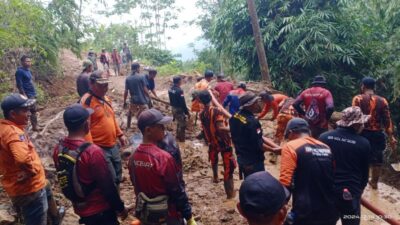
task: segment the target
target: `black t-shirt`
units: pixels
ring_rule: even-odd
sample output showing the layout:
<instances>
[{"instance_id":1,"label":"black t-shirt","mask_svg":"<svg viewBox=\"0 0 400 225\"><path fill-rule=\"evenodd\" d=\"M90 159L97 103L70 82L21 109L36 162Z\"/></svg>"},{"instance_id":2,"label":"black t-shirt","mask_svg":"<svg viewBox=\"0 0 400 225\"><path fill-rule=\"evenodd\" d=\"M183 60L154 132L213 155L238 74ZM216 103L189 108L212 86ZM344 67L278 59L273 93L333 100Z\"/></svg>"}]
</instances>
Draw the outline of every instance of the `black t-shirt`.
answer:
<instances>
[{"instance_id":1,"label":"black t-shirt","mask_svg":"<svg viewBox=\"0 0 400 225\"><path fill-rule=\"evenodd\" d=\"M240 110L238 113L231 117L229 121L232 140L233 141L238 159L238 163L241 165L250 165L259 162L263 162L265 158L263 148L263 131L260 123L256 117L250 112L246 110Z\"/></svg>"},{"instance_id":2,"label":"black t-shirt","mask_svg":"<svg viewBox=\"0 0 400 225\"><path fill-rule=\"evenodd\" d=\"M328 145L331 149L335 164L334 180L335 190L338 194L342 193L343 189L346 188L355 196L360 197L368 181L369 163L369 159L371 148L368 140L360 135L356 134L355 130L351 128L344 128L340 127L335 130L323 133L320 137L319 140Z\"/></svg>"}]
</instances>

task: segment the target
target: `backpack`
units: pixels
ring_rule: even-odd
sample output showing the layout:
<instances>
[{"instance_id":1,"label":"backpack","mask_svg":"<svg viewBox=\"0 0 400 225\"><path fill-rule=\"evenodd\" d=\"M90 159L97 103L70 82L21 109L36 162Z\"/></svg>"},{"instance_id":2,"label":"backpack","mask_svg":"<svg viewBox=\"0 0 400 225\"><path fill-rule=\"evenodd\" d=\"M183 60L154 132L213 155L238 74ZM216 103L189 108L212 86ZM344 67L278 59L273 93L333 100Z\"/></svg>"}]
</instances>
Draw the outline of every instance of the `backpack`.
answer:
<instances>
[{"instance_id":1,"label":"backpack","mask_svg":"<svg viewBox=\"0 0 400 225\"><path fill-rule=\"evenodd\" d=\"M309 106L306 111L305 116L305 118L310 125L318 125L321 121L320 115L320 111L318 105L318 100L312 93L312 100ZM322 92L321 92L318 97L322 95Z\"/></svg>"},{"instance_id":2,"label":"backpack","mask_svg":"<svg viewBox=\"0 0 400 225\"><path fill-rule=\"evenodd\" d=\"M71 150L64 146L60 142L59 146L60 150L58 157L57 177L59 182L60 187L65 197L74 202L78 202L83 200L95 187L95 183L88 185L84 185L79 181L79 177L77 173L78 168L78 164L75 162L78 162L82 153L92 144L90 143L85 143L80 146L76 151Z\"/></svg>"}]
</instances>

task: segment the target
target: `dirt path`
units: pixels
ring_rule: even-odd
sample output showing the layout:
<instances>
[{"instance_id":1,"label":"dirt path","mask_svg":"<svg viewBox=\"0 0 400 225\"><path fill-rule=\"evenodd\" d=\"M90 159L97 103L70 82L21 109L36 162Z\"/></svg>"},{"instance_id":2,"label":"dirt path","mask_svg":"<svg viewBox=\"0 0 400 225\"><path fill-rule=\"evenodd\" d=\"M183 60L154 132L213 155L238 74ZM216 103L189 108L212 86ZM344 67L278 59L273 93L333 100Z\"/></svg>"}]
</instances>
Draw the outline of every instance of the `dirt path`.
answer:
<instances>
[{"instance_id":1,"label":"dirt path","mask_svg":"<svg viewBox=\"0 0 400 225\"><path fill-rule=\"evenodd\" d=\"M207 158L207 149L202 142L193 138L201 129L192 125L188 128L190 138L181 148L184 165L184 178L186 182L186 186L195 217L200 225L211 225L228 224L233 225L246 224L244 220L238 213L236 209L237 196L236 201L226 201L222 182L215 184L211 182L211 172ZM75 76L79 74L81 61L69 52L62 52L65 78L54 83L48 90L52 98L40 113L39 118L43 130L31 135L47 170L49 178L53 183L53 187L58 203L65 206L67 210L63 225L78 224L78 216L74 214L70 203L60 193L54 177L54 166L51 157L52 150L60 138L66 134L61 114L65 106L76 102L78 98L75 92ZM384 184L380 183L379 191L370 190L368 186L363 195L377 207L383 210L393 217L400 219L400 195L398 190ZM123 94L125 77L111 77L112 82L109 93L113 100L113 106L121 126L129 138L138 131L133 124L134 129L126 130L125 110L122 109ZM126 166L124 161L124 177L128 178L121 185L121 195L127 205L132 204L135 199ZM161 99L168 100L167 91L170 85L170 77L157 77L156 81L158 94ZM371 225L387 224L363 208L361 212L364 216L361 224ZM10 203L4 192L0 192L0 214L9 210ZM279 173L279 166L273 165L266 161L266 169L277 177ZM269 122L262 122L267 135L272 136L274 123ZM189 101L189 91L193 84L189 79L183 87ZM155 101L155 107L168 114L169 108ZM235 190L239 189L241 182L238 178L238 171L236 170L234 175L235 183ZM124 225L129 225L132 217L124 221ZM173 132L176 127L172 126L166 128ZM132 123L137 123L135 118ZM221 164L219 170L223 170Z\"/></svg>"}]
</instances>

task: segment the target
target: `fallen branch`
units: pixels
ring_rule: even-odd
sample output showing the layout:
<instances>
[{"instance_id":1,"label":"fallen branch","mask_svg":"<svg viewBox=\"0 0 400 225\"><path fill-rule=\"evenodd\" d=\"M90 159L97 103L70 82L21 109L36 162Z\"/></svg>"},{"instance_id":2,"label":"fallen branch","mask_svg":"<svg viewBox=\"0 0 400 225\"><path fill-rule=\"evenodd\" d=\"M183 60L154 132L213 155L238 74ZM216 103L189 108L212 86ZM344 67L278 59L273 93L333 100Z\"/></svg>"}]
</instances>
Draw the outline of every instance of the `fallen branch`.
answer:
<instances>
[{"instance_id":1,"label":"fallen branch","mask_svg":"<svg viewBox=\"0 0 400 225\"><path fill-rule=\"evenodd\" d=\"M59 117L64 113L64 110L63 110L57 114L54 118L47 122L45 126L41 132L40 135L43 135L49 126L50 125L56 120L60 118Z\"/></svg>"}]
</instances>

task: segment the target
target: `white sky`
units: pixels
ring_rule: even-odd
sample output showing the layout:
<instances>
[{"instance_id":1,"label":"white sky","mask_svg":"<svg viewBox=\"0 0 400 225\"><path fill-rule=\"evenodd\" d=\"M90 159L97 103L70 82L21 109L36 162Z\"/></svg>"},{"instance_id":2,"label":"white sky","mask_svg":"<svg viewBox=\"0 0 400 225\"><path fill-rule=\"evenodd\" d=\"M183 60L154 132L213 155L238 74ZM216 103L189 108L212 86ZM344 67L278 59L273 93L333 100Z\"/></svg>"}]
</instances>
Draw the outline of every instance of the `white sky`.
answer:
<instances>
[{"instance_id":1,"label":"white sky","mask_svg":"<svg viewBox=\"0 0 400 225\"><path fill-rule=\"evenodd\" d=\"M180 28L173 30L168 30L166 35L172 38L167 41L167 49L172 51L173 53L177 53L182 54L182 60L194 58L194 55L191 48L187 46L191 43L195 43L202 34L201 29L197 26L194 25L190 26L187 22L197 18L197 15L200 15L201 10L197 9L195 5L196 0L176 0L176 5L182 8L182 10L179 14L177 22ZM134 21L138 14L137 10L134 10L130 15L116 16L106 19L102 15L98 15L97 11L105 8L102 4L96 3L92 0L90 4L85 7L83 13L85 17L94 18L98 22L107 25L111 23L111 22L118 23ZM204 41L196 44L197 49L204 47ZM109 7L113 4L114 0L110 0L106 2Z\"/></svg>"}]
</instances>

